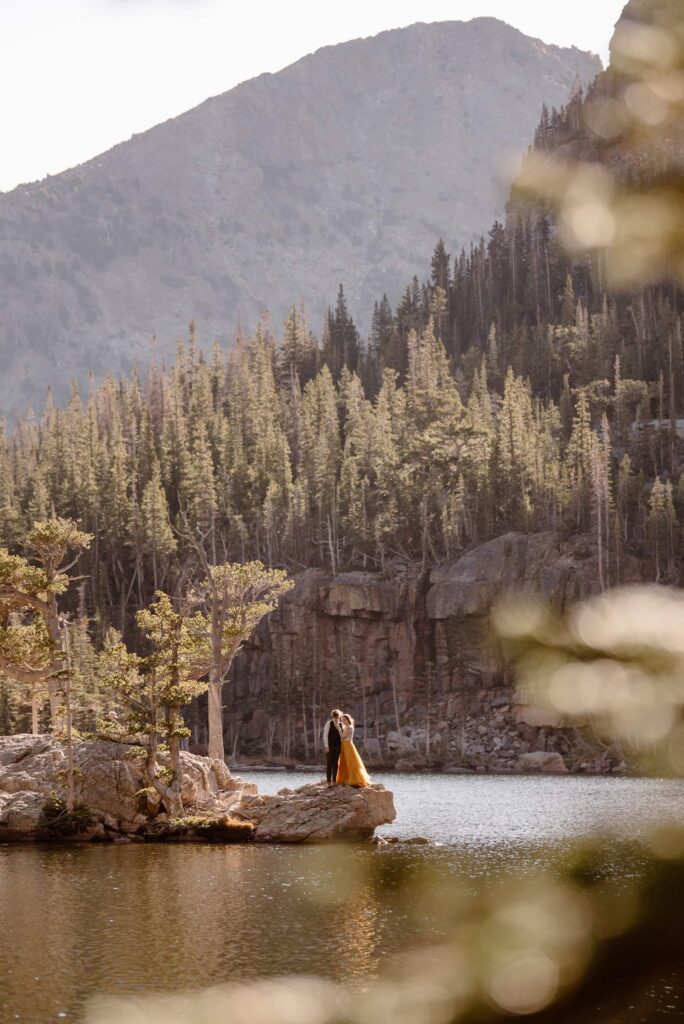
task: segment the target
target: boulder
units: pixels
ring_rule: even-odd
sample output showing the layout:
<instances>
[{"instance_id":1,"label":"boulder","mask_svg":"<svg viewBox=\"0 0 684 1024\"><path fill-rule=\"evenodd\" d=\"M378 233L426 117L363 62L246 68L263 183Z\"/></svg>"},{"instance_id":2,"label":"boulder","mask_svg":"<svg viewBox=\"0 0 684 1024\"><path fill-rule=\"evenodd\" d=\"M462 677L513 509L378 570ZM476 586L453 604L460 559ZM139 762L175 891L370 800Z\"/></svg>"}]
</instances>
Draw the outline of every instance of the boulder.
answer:
<instances>
[{"instance_id":1,"label":"boulder","mask_svg":"<svg viewBox=\"0 0 684 1024\"><path fill-rule=\"evenodd\" d=\"M285 791L273 796L245 796L231 812L233 816L254 823L256 842L299 843L314 843L335 840L361 840L370 838L378 826L391 823L396 817L392 794L380 784L361 789L345 786L327 787L326 783L312 783L291 791Z\"/></svg>"},{"instance_id":2,"label":"boulder","mask_svg":"<svg viewBox=\"0 0 684 1024\"><path fill-rule=\"evenodd\" d=\"M52 739L48 736L34 736L27 733L3 737L0 747L0 767L7 765L17 765L27 756L33 756L52 749Z\"/></svg>"},{"instance_id":3,"label":"boulder","mask_svg":"<svg viewBox=\"0 0 684 1024\"><path fill-rule=\"evenodd\" d=\"M42 837L46 834L42 824L42 813L46 797L38 792L26 791L26 792L0 793L0 841L20 841L32 837Z\"/></svg>"},{"instance_id":4,"label":"boulder","mask_svg":"<svg viewBox=\"0 0 684 1024\"><path fill-rule=\"evenodd\" d=\"M554 774L568 774L568 769L563 757L559 753L544 751L534 751L522 754L517 758L516 769L521 772L534 772Z\"/></svg>"},{"instance_id":5,"label":"boulder","mask_svg":"<svg viewBox=\"0 0 684 1024\"><path fill-rule=\"evenodd\" d=\"M535 728L549 727L554 729L561 728L568 723L560 712L549 706L532 702L519 695L515 703L515 719L519 724Z\"/></svg>"}]
</instances>

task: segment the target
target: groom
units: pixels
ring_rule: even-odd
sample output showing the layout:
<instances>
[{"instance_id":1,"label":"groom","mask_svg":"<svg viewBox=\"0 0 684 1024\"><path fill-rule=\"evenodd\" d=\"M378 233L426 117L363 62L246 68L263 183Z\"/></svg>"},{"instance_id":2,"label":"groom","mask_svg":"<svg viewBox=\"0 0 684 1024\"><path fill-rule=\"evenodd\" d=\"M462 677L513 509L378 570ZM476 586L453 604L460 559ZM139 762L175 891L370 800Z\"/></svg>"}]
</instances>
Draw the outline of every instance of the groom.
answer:
<instances>
[{"instance_id":1,"label":"groom","mask_svg":"<svg viewBox=\"0 0 684 1024\"><path fill-rule=\"evenodd\" d=\"M327 759L326 772L327 784L329 788L334 785L336 778L341 746L341 737L339 729L339 724L342 712L335 708L331 713L330 718L326 723L323 732L323 744Z\"/></svg>"}]
</instances>

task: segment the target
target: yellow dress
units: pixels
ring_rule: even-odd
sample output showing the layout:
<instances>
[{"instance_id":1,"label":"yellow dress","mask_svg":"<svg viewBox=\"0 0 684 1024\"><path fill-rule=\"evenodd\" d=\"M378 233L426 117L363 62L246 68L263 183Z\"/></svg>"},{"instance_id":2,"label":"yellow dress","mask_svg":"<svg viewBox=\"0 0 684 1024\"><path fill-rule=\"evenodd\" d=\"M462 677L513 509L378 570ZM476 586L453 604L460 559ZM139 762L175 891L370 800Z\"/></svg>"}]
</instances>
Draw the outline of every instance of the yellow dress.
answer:
<instances>
[{"instance_id":1,"label":"yellow dress","mask_svg":"<svg viewBox=\"0 0 684 1024\"><path fill-rule=\"evenodd\" d=\"M371 785L371 780L366 770L361 757L353 743L353 727L346 727L342 732L341 748L336 778L337 784L359 787L366 787Z\"/></svg>"}]
</instances>

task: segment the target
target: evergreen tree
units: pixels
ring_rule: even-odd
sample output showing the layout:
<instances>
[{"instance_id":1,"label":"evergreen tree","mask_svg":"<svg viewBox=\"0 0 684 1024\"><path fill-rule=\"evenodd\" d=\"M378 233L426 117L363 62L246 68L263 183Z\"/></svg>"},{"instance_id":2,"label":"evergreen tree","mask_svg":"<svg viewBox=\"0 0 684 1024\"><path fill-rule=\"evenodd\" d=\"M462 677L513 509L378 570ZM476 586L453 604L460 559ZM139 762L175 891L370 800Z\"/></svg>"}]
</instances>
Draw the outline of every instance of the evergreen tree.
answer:
<instances>
[{"instance_id":1,"label":"evergreen tree","mask_svg":"<svg viewBox=\"0 0 684 1024\"><path fill-rule=\"evenodd\" d=\"M209 649L206 637L206 620L198 613L191 615L174 609L171 598L159 591L153 604L137 613L137 623L152 651L144 657L130 653L116 635L111 638L103 653L101 670L104 686L127 708L128 720L123 731L142 733L147 737L147 767L149 782L161 798L168 814L182 817L184 811L181 796L183 780L182 762L180 756L181 740L190 735L183 718L183 708L208 687L201 680L208 670ZM168 747L168 766L160 764L158 757L158 742L160 738Z\"/></svg>"},{"instance_id":2,"label":"evergreen tree","mask_svg":"<svg viewBox=\"0 0 684 1024\"><path fill-rule=\"evenodd\" d=\"M577 399L576 409L566 455L566 462L573 495L572 508L573 519L578 530L587 527L589 513L589 499L591 492L592 469L594 458L595 435L592 429L586 392L580 389Z\"/></svg>"},{"instance_id":3,"label":"evergreen tree","mask_svg":"<svg viewBox=\"0 0 684 1024\"><path fill-rule=\"evenodd\" d=\"M336 306L334 312L329 311L327 319L327 330L325 334L322 356L331 373L334 380L338 380L344 367L353 372L358 368L359 358L359 335L352 319L348 311L343 287L340 283Z\"/></svg>"},{"instance_id":4,"label":"evergreen tree","mask_svg":"<svg viewBox=\"0 0 684 1024\"><path fill-rule=\"evenodd\" d=\"M136 526L135 531L139 556L151 562L154 588L158 589L165 576L169 556L176 550L176 541L170 523L169 509L164 489L162 485L160 468L156 463L153 468L153 473L143 492L139 513L135 516Z\"/></svg>"},{"instance_id":5,"label":"evergreen tree","mask_svg":"<svg viewBox=\"0 0 684 1024\"><path fill-rule=\"evenodd\" d=\"M76 523L66 518L36 521L27 535L26 544L29 558L11 554L5 549L0 549L0 670L6 677L31 687L31 698L33 710L33 732L37 731L38 712L42 695L47 692L50 698L51 725L56 728L61 723L62 703L58 679L64 668L64 655L59 621L58 596L66 591L70 583L69 570L92 541L92 536L79 530Z\"/></svg>"},{"instance_id":6,"label":"evergreen tree","mask_svg":"<svg viewBox=\"0 0 684 1024\"><path fill-rule=\"evenodd\" d=\"M436 246L432 257L431 266L431 283L434 289L440 288L446 296L450 288L451 280L450 255L447 253L444 241L440 238Z\"/></svg>"},{"instance_id":7,"label":"evergreen tree","mask_svg":"<svg viewBox=\"0 0 684 1024\"><path fill-rule=\"evenodd\" d=\"M672 582L676 579L675 572L676 533L678 526L676 511L674 506L672 486L670 482L663 483L657 476L650 494L647 522L646 521L648 547L653 563L655 582Z\"/></svg>"}]
</instances>

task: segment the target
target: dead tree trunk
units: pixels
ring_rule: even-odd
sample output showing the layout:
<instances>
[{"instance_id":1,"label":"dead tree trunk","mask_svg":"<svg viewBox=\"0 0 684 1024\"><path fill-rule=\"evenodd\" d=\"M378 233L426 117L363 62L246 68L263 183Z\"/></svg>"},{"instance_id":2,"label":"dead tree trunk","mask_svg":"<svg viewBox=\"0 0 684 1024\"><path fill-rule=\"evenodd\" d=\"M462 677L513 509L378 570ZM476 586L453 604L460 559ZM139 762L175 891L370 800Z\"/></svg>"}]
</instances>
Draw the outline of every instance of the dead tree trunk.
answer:
<instances>
[{"instance_id":1,"label":"dead tree trunk","mask_svg":"<svg viewBox=\"0 0 684 1024\"><path fill-rule=\"evenodd\" d=\"M63 693L64 697L66 732L67 767L67 792L66 809L69 814L73 814L75 803L75 790L72 721L71 691L72 669L69 644L68 623L66 616L60 618L63 641L63 648L65 659L65 673Z\"/></svg>"}]
</instances>

